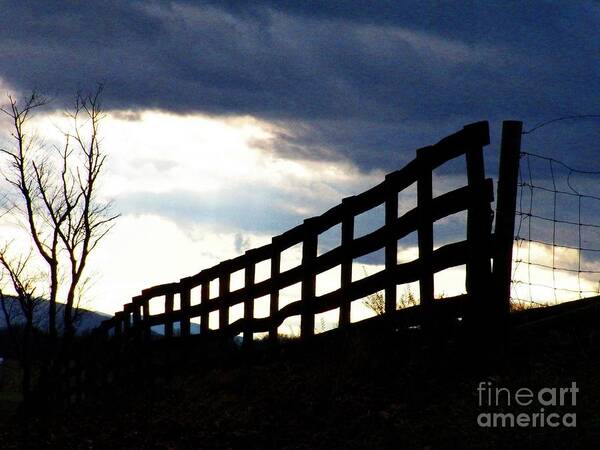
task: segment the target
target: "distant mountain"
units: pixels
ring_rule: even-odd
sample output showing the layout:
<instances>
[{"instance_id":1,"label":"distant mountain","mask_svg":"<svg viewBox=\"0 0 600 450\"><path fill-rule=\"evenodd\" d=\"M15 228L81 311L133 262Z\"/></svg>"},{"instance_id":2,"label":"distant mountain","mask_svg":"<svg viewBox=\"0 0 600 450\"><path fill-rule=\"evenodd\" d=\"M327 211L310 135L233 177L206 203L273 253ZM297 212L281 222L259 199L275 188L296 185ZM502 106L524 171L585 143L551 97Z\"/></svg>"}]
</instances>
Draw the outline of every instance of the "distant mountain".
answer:
<instances>
[{"instance_id":1,"label":"distant mountain","mask_svg":"<svg viewBox=\"0 0 600 450\"><path fill-rule=\"evenodd\" d=\"M162 337L165 333L163 325L156 325L151 327L152 334L156 337ZM190 324L190 335L195 335L200 334L201 328L200 324L192 322ZM180 324L179 322L174 322L173 327L173 336L179 336L181 331ZM233 341L236 345L241 346L243 341L242 336L238 335L233 337Z\"/></svg>"},{"instance_id":2,"label":"distant mountain","mask_svg":"<svg viewBox=\"0 0 600 450\"><path fill-rule=\"evenodd\" d=\"M83 334L99 326L104 320L112 318L112 315L84 309L79 309L75 326L77 334ZM36 309L34 322L37 328L41 330L47 330L49 301L41 300ZM13 314L13 323L23 323L24 319L21 314L20 308L17 302L16 298L9 297L7 303L7 309L12 310ZM63 324L63 314L64 304L57 304L57 324L60 330ZM164 336L164 326L160 325L156 325L151 327L152 334L156 336ZM195 335L200 333L200 325L191 321L190 326L190 334ZM173 334L176 336L180 335L180 323L176 321L173 325ZM0 330L6 328L4 315L0 309ZM240 336L236 336L232 339L237 345L241 345L242 340Z\"/></svg>"},{"instance_id":3,"label":"distant mountain","mask_svg":"<svg viewBox=\"0 0 600 450\"><path fill-rule=\"evenodd\" d=\"M82 334L95 328L101 324L101 322L112 317L111 315L84 309L79 309L75 325L77 334ZM36 308L35 313L34 323L36 327L42 330L47 330L49 302L41 299ZM23 323L24 319L17 301L13 296L7 299L7 310L11 311L11 316L14 323ZM57 303L57 324L60 330L63 325L63 316L64 304ZM6 328L6 323L4 315L0 309L0 329Z\"/></svg>"},{"instance_id":4,"label":"distant mountain","mask_svg":"<svg viewBox=\"0 0 600 450\"><path fill-rule=\"evenodd\" d=\"M163 325L155 325L151 327L151 332L155 335L160 336L164 336L165 332L165 329ZM190 326L190 334L194 335L200 333L200 325L191 321ZM181 328L179 322L173 322L173 335L177 336L181 334L180 333Z\"/></svg>"}]
</instances>

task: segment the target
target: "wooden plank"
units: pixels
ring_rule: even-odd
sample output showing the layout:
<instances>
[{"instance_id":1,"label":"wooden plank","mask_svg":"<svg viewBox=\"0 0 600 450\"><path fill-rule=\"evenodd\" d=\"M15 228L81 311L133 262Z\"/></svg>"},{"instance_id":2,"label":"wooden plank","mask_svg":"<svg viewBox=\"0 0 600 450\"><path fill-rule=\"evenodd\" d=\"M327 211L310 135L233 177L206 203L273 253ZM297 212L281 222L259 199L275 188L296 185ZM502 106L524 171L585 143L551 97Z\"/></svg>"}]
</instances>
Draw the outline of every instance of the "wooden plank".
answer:
<instances>
[{"instance_id":1,"label":"wooden plank","mask_svg":"<svg viewBox=\"0 0 600 450\"><path fill-rule=\"evenodd\" d=\"M397 222L398 216L398 193L391 182L386 176L386 182L385 217L385 267L386 279L384 291L385 293L385 314L392 314L396 309L397 302L396 287L394 273L397 263L397 239L395 235L394 228Z\"/></svg>"},{"instance_id":2,"label":"wooden plank","mask_svg":"<svg viewBox=\"0 0 600 450\"><path fill-rule=\"evenodd\" d=\"M209 328L209 313L208 306L210 302L210 280L204 280L201 285L201 297L200 304L198 305L201 309L200 314L200 334L204 335L208 332Z\"/></svg>"},{"instance_id":3,"label":"wooden plank","mask_svg":"<svg viewBox=\"0 0 600 450\"><path fill-rule=\"evenodd\" d=\"M302 242L305 230L304 229L304 223L303 223L285 232L280 235L273 238L274 241L277 241L277 245L282 251L295 245Z\"/></svg>"},{"instance_id":4,"label":"wooden plank","mask_svg":"<svg viewBox=\"0 0 600 450\"><path fill-rule=\"evenodd\" d=\"M490 272L490 256L480 250L489 247L491 228L491 212L490 204L478 189L473 189L469 204L467 220L467 241L469 242L468 257L466 268L466 289L472 302L473 320L480 321L484 320L483 314L489 300ZM470 186L479 186L484 182L485 172L482 148L473 145L468 148L466 155L467 178Z\"/></svg>"},{"instance_id":5,"label":"wooden plank","mask_svg":"<svg viewBox=\"0 0 600 450\"><path fill-rule=\"evenodd\" d=\"M142 336L141 310L141 305L143 301L143 296L137 296L133 298L131 304L132 328L133 334L136 339L140 339Z\"/></svg>"},{"instance_id":6,"label":"wooden plank","mask_svg":"<svg viewBox=\"0 0 600 450\"><path fill-rule=\"evenodd\" d=\"M260 247L256 248L252 250L252 261L257 264L266 260L270 259L273 252L273 244L267 244Z\"/></svg>"},{"instance_id":7,"label":"wooden plank","mask_svg":"<svg viewBox=\"0 0 600 450\"><path fill-rule=\"evenodd\" d=\"M132 305L133 304L129 303L123 306L123 312L122 310L123 318L123 333L126 337L130 334L131 324L131 319Z\"/></svg>"},{"instance_id":8,"label":"wooden plank","mask_svg":"<svg viewBox=\"0 0 600 450\"><path fill-rule=\"evenodd\" d=\"M434 145L417 151L425 154L426 159L424 163L430 172L446 162L459 156L465 153L469 148L474 147L476 148L485 146L490 143L489 136L489 125L487 121L483 121L468 125L458 132L444 138Z\"/></svg>"},{"instance_id":9,"label":"wooden plank","mask_svg":"<svg viewBox=\"0 0 600 450\"><path fill-rule=\"evenodd\" d=\"M275 281L279 277L280 271L280 266L281 252L277 246L273 245L272 250L270 270L271 270L269 283L265 283L268 293L270 297L269 314L270 317L274 317L277 313L279 309L279 288L276 286ZM278 325L273 322L268 330L269 334L269 338L271 342L276 342L278 339Z\"/></svg>"},{"instance_id":10,"label":"wooden plank","mask_svg":"<svg viewBox=\"0 0 600 450\"><path fill-rule=\"evenodd\" d=\"M319 234L340 223L341 223L343 214L343 204L338 204L319 216L318 217L318 221L315 225L315 233Z\"/></svg>"},{"instance_id":11,"label":"wooden plank","mask_svg":"<svg viewBox=\"0 0 600 450\"><path fill-rule=\"evenodd\" d=\"M316 274L314 270L314 264L317 254L318 235L312 227L312 219L308 219L304 221L304 236L302 248L302 272L301 297L302 310L301 315L301 339L308 340L314 335L314 314L312 311L312 304L314 301L315 294Z\"/></svg>"},{"instance_id":12,"label":"wooden plank","mask_svg":"<svg viewBox=\"0 0 600 450\"><path fill-rule=\"evenodd\" d=\"M354 237L354 217L351 212L351 206L354 198L350 197L342 200L342 205L347 207L342 220L341 231L341 272L340 287L342 294L342 300L340 304L339 327L346 327L350 325L351 321L351 302L346 300L349 295L349 291L352 281L352 265L353 261L352 254L352 244Z\"/></svg>"},{"instance_id":13,"label":"wooden plank","mask_svg":"<svg viewBox=\"0 0 600 450\"><path fill-rule=\"evenodd\" d=\"M400 169L387 174L385 182L391 184L396 191L398 192L402 191L417 181L418 173L418 167L416 159L414 159L408 163ZM357 211L352 211L356 215Z\"/></svg>"},{"instance_id":14,"label":"wooden plank","mask_svg":"<svg viewBox=\"0 0 600 450\"><path fill-rule=\"evenodd\" d=\"M266 295L270 295L274 290L280 290L302 281L303 273L303 268L301 264L295 267L275 276L257 283L255 283L254 287L255 299Z\"/></svg>"},{"instance_id":15,"label":"wooden plank","mask_svg":"<svg viewBox=\"0 0 600 450\"><path fill-rule=\"evenodd\" d=\"M151 332L150 328L147 324L150 316L149 305L149 298L145 298L142 304L143 320L144 327L143 325L143 339L147 342L149 341L151 336Z\"/></svg>"},{"instance_id":16,"label":"wooden plank","mask_svg":"<svg viewBox=\"0 0 600 450\"><path fill-rule=\"evenodd\" d=\"M213 280L217 277L216 272L218 265L210 268L204 269L197 273L189 277L192 288L196 287L200 285L204 282Z\"/></svg>"},{"instance_id":17,"label":"wooden plank","mask_svg":"<svg viewBox=\"0 0 600 450\"><path fill-rule=\"evenodd\" d=\"M354 200L352 202L352 208L351 213L355 216L367 211L378 206L384 202L385 198L385 182L381 182L381 183L373 187L366 191L354 196Z\"/></svg>"},{"instance_id":18,"label":"wooden plank","mask_svg":"<svg viewBox=\"0 0 600 450\"><path fill-rule=\"evenodd\" d=\"M230 273L234 273L245 268L247 265L250 259L247 252L243 254L231 259L227 261L227 269Z\"/></svg>"},{"instance_id":19,"label":"wooden plank","mask_svg":"<svg viewBox=\"0 0 600 450\"><path fill-rule=\"evenodd\" d=\"M252 289L255 281L255 265L253 262L249 262L244 270L244 290L245 294L244 305L244 316L245 324L249 324L254 317L254 294ZM243 338L243 344L245 348L250 348L253 342L253 333L250 327L244 329ZM252 261L249 257L247 261Z\"/></svg>"},{"instance_id":20,"label":"wooden plank","mask_svg":"<svg viewBox=\"0 0 600 450\"><path fill-rule=\"evenodd\" d=\"M180 336L190 336L190 319L191 289L189 279L184 278L180 282L180 308L181 312L180 319Z\"/></svg>"},{"instance_id":21,"label":"wooden plank","mask_svg":"<svg viewBox=\"0 0 600 450\"><path fill-rule=\"evenodd\" d=\"M418 165L416 160L412 160L402 168L388 174L383 182L366 191L356 195L353 198L351 209L351 214L356 216L385 202L385 197L388 190L395 190L399 192L405 189L418 180Z\"/></svg>"},{"instance_id":22,"label":"wooden plank","mask_svg":"<svg viewBox=\"0 0 600 450\"><path fill-rule=\"evenodd\" d=\"M385 202L386 189L390 186L398 192L408 187L416 181L418 173L416 160L413 160L400 169L391 173L386 176L386 180L375 186L363 192L352 197L349 214L356 216L365 212Z\"/></svg>"},{"instance_id":23,"label":"wooden plank","mask_svg":"<svg viewBox=\"0 0 600 450\"><path fill-rule=\"evenodd\" d=\"M433 237L432 183L432 174L429 161L430 153L427 149L420 149L417 153L417 159L419 166L419 176L417 182L417 205L419 213L418 216L418 241L420 273L419 282L420 302L424 307L424 311L433 302L434 294L434 281L432 267Z\"/></svg>"},{"instance_id":24,"label":"wooden plank","mask_svg":"<svg viewBox=\"0 0 600 450\"><path fill-rule=\"evenodd\" d=\"M164 295L168 293L177 293L179 290L179 283L168 283L155 286L142 290L142 295L148 298L156 297Z\"/></svg>"},{"instance_id":25,"label":"wooden plank","mask_svg":"<svg viewBox=\"0 0 600 450\"><path fill-rule=\"evenodd\" d=\"M172 292L165 295L165 307L164 305L165 313L164 330L166 338L173 338L173 319L172 315L174 306L174 295Z\"/></svg>"},{"instance_id":26,"label":"wooden plank","mask_svg":"<svg viewBox=\"0 0 600 450\"><path fill-rule=\"evenodd\" d=\"M229 323L229 306L227 302L227 297L230 291L230 272L227 271L219 276L219 296L215 303L219 304L219 328L222 329L226 328ZM223 266L223 270L227 270L227 266Z\"/></svg>"}]
</instances>

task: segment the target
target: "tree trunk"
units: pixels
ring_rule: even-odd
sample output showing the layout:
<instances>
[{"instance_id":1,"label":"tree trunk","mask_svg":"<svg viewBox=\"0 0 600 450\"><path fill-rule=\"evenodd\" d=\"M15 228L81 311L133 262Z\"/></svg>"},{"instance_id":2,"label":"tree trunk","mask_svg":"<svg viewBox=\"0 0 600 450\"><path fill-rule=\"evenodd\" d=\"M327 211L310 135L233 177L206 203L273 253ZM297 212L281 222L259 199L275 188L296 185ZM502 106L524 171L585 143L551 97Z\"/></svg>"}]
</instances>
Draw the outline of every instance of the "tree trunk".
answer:
<instances>
[{"instance_id":1,"label":"tree trunk","mask_svg":"<svg viewBox=\"0 0 600 450\"><path fill-rule=\"evenodd\" d=\"M23 333L23 337L21 357L22 375L22 390L24 410L27 415L31 398L32 361L31 348L32 350L33 319L32 314L27 314L26 322Z\"/></svg>"},{"instance_id":2,"label":"tree trunk","mask_svg":"<svg viewBox=\"0 0 600 450\"><path fill-rule=\"evenodd\" d=\"M50 297L49 301L48 332L50 337L50 341L53 347L56 342L57 337L56 314L56 310L57 292L58 282L57 267L53 264L50 269L51 274Z\"/></svg>"},{"instance_id":3,"label":"tree trunk","mask_svg":"<svg viewBox=\"0 0 600 450\"><path fill-rule=\"evenodd\" d=\"M75 333L73 307L75 299L75 286L76 285L72 284L69 289L67 296L67 300L64 309L64 339L71 339L74 337Z\"/></svg>"}]
</instances>

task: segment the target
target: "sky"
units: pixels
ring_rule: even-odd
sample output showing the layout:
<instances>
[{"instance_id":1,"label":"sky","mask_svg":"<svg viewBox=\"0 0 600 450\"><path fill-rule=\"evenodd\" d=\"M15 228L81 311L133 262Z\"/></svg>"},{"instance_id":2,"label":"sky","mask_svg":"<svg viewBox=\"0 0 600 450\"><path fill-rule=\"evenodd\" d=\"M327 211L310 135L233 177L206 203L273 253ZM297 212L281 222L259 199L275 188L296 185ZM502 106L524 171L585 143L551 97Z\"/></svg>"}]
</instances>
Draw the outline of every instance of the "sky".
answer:
<instances>
[{"instance_id":1,"label":"sky","mask_svg":"<svg viewBox=\"0 0 600 450\"><path fill-rule=\"evenodd\" d=\"M232 1L167 1L37 2L0 2L0 92L23 96L35 89L52 98L51 107L35 118L35 125L51 144L57 127L64 125L63 108L71 104L76 91L92 91L98 83L104 83L103 105L107 114L102 124L103 149L109 157L101 190L102 198L111 199L121 217L89 265L96 278L89 297L90 308L112 313L145 287L176 280L270 241L271 237L380 182L386 173L400 168L414 157L417 148L433 143L469 123L489 119L492 143L486 151L486 171L496 177L501 120L522 120L527 131L542 122L564 116L600 114L600 3L590 1L568 2L331 1ZM600 119L590 118L555 122L523 136L523 150L562 160L569 167L599 170ZM462 169L453 166L435 173L438 192L460 183ZM597 175L579 174L582 192L598 196ZM599 266L594 253L583 255L561 252L565 264L582 258L594 270ZM356 273L377 271L377 256L357 263ZM584 245L600 247L600 237L594 228L585 230ZM455 235L464 217L448 219L449 231L440 234L444 240ZM451 272L440 292L449 295L461 289ZM532 174L540 183L550 182L548 169L541 162ZM547 245L535 244L527 250L545 260L549 257ZM415 257L414 240L399 247L401 255ZM594 202L587 210L593 223L600 223L600 214ZM585 274L584 285L592 289L598 275ZM552 201L538 196L535 204L547 209ZM548 225L534 224L542 235L548 232ZM543 271L538 275L545 283L552 274ZM561 274L561 281L574 282L569 274ZM566 240L578 233L565 230ZM0 139L8 143L5 126ZM366 227L377 219L366 219Z\"/></svg>"}]
</instances>

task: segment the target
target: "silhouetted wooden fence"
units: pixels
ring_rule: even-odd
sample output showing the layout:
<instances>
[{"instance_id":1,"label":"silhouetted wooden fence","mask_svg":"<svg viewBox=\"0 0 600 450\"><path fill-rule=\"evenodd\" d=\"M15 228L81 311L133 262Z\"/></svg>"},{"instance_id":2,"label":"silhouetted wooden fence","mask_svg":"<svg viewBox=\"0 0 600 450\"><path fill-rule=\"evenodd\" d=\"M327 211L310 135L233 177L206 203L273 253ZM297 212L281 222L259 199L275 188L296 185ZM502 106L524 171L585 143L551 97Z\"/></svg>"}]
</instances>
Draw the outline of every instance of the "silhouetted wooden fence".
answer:
<instances>
[{"instance_id":1,"label":"silhouetted wooden fence","mask_svg":"<svg viewBox=\"0 0 600 450\"><path fill-rule=\"evenodd\" d=\"M422 327L433 326L431 319L437 303L459 301L467 305L470 315L479 321L495 321L508 311L507 287L509 283L512 245L512 228L514 224L514 189L518 164L519 144L512 137L521 131L516 122L505 122L500 173L500 199L506 211L498 211L499 222L492 234L493 181L485 176L483 149L490 143L488 122L479 122L468 126L433 145L417 150L415 159L399 170L388 174L382 183L361 194L344 199L340 204L317 217L307 219L301 224L272 239L271 243L176 282L145 289L112 318L104 322L94 333L96 341L117 342L125 340L136 343L158 339L152 328L164 328L163 339L173 339L177 329L182 337L190 335L190 323L194 319L199 322L199 336L233 337L242 333L244 346L251 346L254 333L267 332L272 341L278 340L278 327L289 317L300 316L301 339L310 339L315 331L315 315L339 308L339 328L350 326L350 302L382 290L385 294L385 315L397 310L396 286L419 281L420 312ZM466 158L467 185L435 197L432 188L432 172L450 160L462 156ZM466 265L466 295L443 300L434 298L434 273L460 265ZM433 222L462 211L467 211L467 239L434 248ZM352 264L358 258L382 249L385 253L385 269L357 281L352 281ZM385 205L385 224L364 236L355 237L355 217L381 205ZM316 275L338 266L341 268L339 289L323 295L315 295ZM400 264L397 259L398 240L416 231L418 235L418 260ZM336 225L341 225L341 245L318 256L319 236ZM415 183L417 187L417 207L398 217L398 194ZM303 247L301 264L288 270L281 271L281 252L299 244ZM297 283L301 284L301 296L295 301L280 308L279 295L281 290ZM254 301L265 296L270 298L269 316L254 318ZM257 282L255 276L257 264L269 261L271 275L265 280ZM83 376L72 361L63 371L74 373L66 389L72 389ZM231 275L244 270L244 286L236 290L230 290ZM154 299L163 302L164 313L150 315L150 301ZM230 322L230 308L243 304L243 318ZM209 329L209 314L218 310L219 321L217 329ZM199 303L191 305L191 291L199 287ZM210 291L212 280L218 280L218 292L216 296ZM492 260L496 261L494 278L491 265ZM496 243L495 233L503 238ZM178 308L174 299L179 296Z\"/></svg>"},{"instance_id":2,"label":"silhouetted wooden fence","mask_svg":"<svg viewBox=\"0 0 600 450\"><path fill-rule=\"evenodd\" d=\"M386 312L396 311L396 285L419 280L421 305L427 306L434 301L434 273L455 266L466 264L469 282L467 292L472 295L489 288L490 254L484 250L490 246L491 218L490 203L493 199L493 183L484 176L483 147L489 143L488 124L483 122L472 125L432 146L419 149L416 158L402 169L387 175L382 183L363 193L344 199L342 203L319 216L307 219L300 225L272 239L271 243L176 282L145 289L102 327L107 336L138 335L143 339L150 339L152 326L163 325L166 338L173 336L174 323L178 322L181 336L190 335L190 319L199 318L200 334L218 333L230 337L243 333L244 342L249 343L253 338L253 333L268 332L272 340L278 339L277 329L286 318L300 315L301 338L306 338L314 334L315 314L340 308L339 323L342 328L350 323L350 302L384 289ZM466 155L468 185L434 198L432 194L432 171L449 160L461 155ZM464 210L468 211L467 240L433 249L433 222ZM352 281L352 264L357 258L385 248L385 270L358 281ZM385 203L385 223L381 228L358 238L353 237L355 217ZM397 241L414 231L418 231L419 259L403 264L397 264ZM323 296L315 296L316 275L341 265L341 287ZM320 234L341 223L341 245L319 256L317 250ZM398 218L398 193L417 182L417 207ZM300 265L280 273L281 253L298 244L302 244L302 261ZM301 295L298 300L279 309L279 290L301 282ZM269 317L254 318L254 299L269 295L270 299ZM255 282L255 267L263 261L270 261L271 276L262 282ZM240 289L230 292L231 274L244 270L245 285ZM165 313L150 315L150 299L163 298ZM230 308L243 303L244 317L231 323L229 319ZM208 327L209 313L218 311L219 320L218 329L212 330ZM191 290L200 286L200 303L191 307ZM218 278L218 296L211 295L210 284ZM174 310L174 299L178 294L180 307Z\"/></svg>"}]
</instances>

